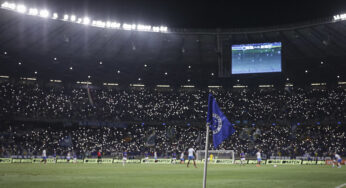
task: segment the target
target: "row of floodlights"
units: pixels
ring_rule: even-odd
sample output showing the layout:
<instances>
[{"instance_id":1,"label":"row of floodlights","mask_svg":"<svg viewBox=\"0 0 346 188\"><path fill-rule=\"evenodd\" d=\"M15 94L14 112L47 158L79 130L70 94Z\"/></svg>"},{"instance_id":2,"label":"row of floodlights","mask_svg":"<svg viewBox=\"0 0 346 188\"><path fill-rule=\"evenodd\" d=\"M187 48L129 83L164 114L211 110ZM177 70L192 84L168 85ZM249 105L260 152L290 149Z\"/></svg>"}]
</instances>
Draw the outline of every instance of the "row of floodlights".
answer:
<instances>
[{"instance_id":1,"label":"row of floodlights","mask_svg":"<svg viewBox=\"0 0 346 188\"><path fill-rule=\"evenodd\" d=\"M346 20L346 14L337 14L339 15L335 15L334 18L335 21L344 20Z\"/></svg>"},{"instance_id":2,"label":"row of floodlights","mask_svg":"<svg viewBox=\"0 0 346 188\"><path fill-rule=\"evenodd\" d=\"M81 18L76 16L77 15L70 15L66 14L61 17L59 17L58 13L53 13L51 14L47 9L43 9L39 10L35 8L28 8L24 5L22 4L18 4L5 2L1 4L1 8L6 9L33 16L38 16L44 18L48 18L56 20L60 20L75 23L93 26L95 27L106 28L116 29L131 30L143 31L154 32L167 32L168 28L165 26L155 26L138 24L130 24L124 23L122 24L117 22L97 20L92 20L88 17Z\"/></svg>"}]
</instances>

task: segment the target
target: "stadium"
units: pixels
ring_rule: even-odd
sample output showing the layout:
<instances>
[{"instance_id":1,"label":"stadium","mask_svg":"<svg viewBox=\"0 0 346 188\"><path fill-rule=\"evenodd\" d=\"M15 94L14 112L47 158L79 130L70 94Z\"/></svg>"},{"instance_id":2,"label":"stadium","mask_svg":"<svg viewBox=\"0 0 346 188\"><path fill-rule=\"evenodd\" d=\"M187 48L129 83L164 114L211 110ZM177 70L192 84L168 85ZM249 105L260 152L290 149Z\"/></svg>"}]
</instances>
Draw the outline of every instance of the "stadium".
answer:
<instances>
[{"instance_id":1,"label":"stadium","mask_svg":"<svg viewBox=\"0 0 346 188\"><path fill-rule=\"evenodd\" d=\"M287 15L286 20L272 17L261 16L261 11L245 16L239 15L244 9L222 7L220 2L202 5L147 1L134 3L78 1L0 1L0 187L138 187L142 188L173 187L346 187L346 62L346 15L341 12L346 9L346 3L326 3L311 5L290 5L289 9L296 9L296 14ZM229 21L235 25L223 24L214 17L219 11L230 15ZM320 10L334 9L314 15L313 6ZM135 10L143 10L141 14L128 18ZM267 8L268 15L280 12ZM88 8L75 4L88 2ZM310 12L303 12L304 6L312 8ZM275 8L285 10L284 4ZM148 11L153 13L148 16L142 16ZM163 12L155 11L160 6ZM250 9L257 9L255 3ZM194 8L204 10L193 12ZM235 13L226 12L228 8ZM163 16L163 22L157 15Z\"/></svg>"}]
</instances>

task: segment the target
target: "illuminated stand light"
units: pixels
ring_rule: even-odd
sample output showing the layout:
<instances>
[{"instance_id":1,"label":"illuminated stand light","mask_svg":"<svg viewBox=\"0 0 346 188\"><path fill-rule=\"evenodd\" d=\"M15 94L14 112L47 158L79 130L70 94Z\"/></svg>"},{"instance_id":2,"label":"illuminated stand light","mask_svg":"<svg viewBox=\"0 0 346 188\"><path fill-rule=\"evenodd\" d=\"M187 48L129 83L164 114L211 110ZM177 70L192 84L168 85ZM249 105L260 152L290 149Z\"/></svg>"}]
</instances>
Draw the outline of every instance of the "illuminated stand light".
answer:
<instances>
[{"instance_id":1,"label":"illuminated stand light","mask_svg":"<svg viewBox=\"0 0 346 188\"><path fill-rule=\"evenodd\" d=\"M160 32L160 27L153 27L153 31L156 32Z\"/></svg>"},{"instance_id":2,"label":"illuminated stand light","mask_svg":"<svg viewBox=\"0 0 346 188\"><path fill-rule=\"evenodd\" d=\"M26 6L22 5L17 5L17 11L20 13L26 13L27 11L27 10Z\"/></svg>"},{"instance_id":3,"label":"illuminated stand light","mask_svg":"<svg viewBox=\"0 0 346 188\"><path fill-rule=\"evenodd\" d=\"M334 18L335 21L344 20L346 20L346 14L337 14L339 15L335 15Z\"/></svg>"},{"instance_id":4,"label":"illuminated stand light","mask_svg":"<svg viewBox=\"0 0 346 188\"><path fill-rule=\"evenodd\" d=\"M138 31L151 31L152 26L148 25L138 25L137 28Z\"/></svg>"},{"instance_id":5,"label":"illuminated stand light","mask_svg":"<svg viewBox=\"0 0 346 188\"><path fill-rule=\"evenodd\" d=\"M78 18L76 23L80 23L78 24L82 23L82 18Z\"/></svg>"},{"instance_id":6,"label":"illuminated stand light","mask_svg":"<svg viewBox=\"0 0 346 188\"><path fill-rule=\"evenodd\" d=\"M169 88L171 86L169 85L157 85L157 87L164 88Z\"/></svg>"},{"instance_id":7,"label":"illuminated stand light","mask_svg":"<svg viewBox=\"0 0 346 188\"><path fill-rule=\"evenodd\" d=\"M208 86L208 88L218 88L216 89L221 88L222 88L222 86Z\"/></svg>"},{"instance_id":8,"label":"illuminated stand light","mask_svg":"<svg viewBox=\"0 0 346 188\"><path fill-rule=\"evenodd\" d=\"M71 22L75 22L76 20L76 16L75 15L71 15L70 20Z\"/></svg>"},{"instance_id":9,"label":"illuminated stand light","mask_svg":"<svg viewBox=\"0 0 346 188\"><path fill-rule=\"evenodd\" d=\"M122 26L123 29L126 30L134 30L138 27L134 24L128 24L124 23Z\"/></svg>"},{"instance_id":10,"label":"illuminated stand light","mask_svg":"<svg viewBox=\"0 0 346 188\"><path fill-rule=\"evenodd\" d=\"M65 14L63 18L63 20L68 21L69 17L69 15Z\"/></svg>"},{"instance_id":11,"label":"illuminated stand light","mask_svg":"<svg viewBox=\"0 0 346 188\"><path fill-rule=\"evenodd\" d=\"M107 23L106 21L106 27L109 28L117 29L121 27L121 24L116 22L112 22L108 21Z\"/></svg>"},{"instance_id":12,"label":"illuminated stand light","mask_svg":"<svg viewBox=\"0 0 346 188\"><path fill-rule=\"evenodd\" d=\"M53 15L52 19L58 19L58 14L57 13L53 13Z\"/></svg>"},{"instance_id":13,"label":"illuminated stand light","mask_svg":"<svg viewBox=\"0 0 346 188\"><path fill-rule=\"evenodd\" d=\"M83 19L83 24L85 25L89 25L90 23L90 18L86 17Z\"/></svg>"},{"instance_id":14,"label":"illuminated stand light","mask_svg":"<svg viewBox=\"0 0 346 188\"><path fill-rule=\"evenodd\" d=\"M15 10L16 8L16 4L12 3L5 2L0 6L3 8L5 8Z\"/></svg>"},{"instance_id":15,"label":"illuminated stand light","mask_svg":"<svg viewBox=\"0 0 346 188\"><path fill-rule=\"evenodd\" d=\"M101 20L97 20L93 21L86 17L84 18L78 17L75 15L70 15L66 14L61 18L60 19L61 21L65 21L77 23L79 24L90 25L97 27L115 29L132 30L150 32L167 32L168 28L165 26L154 26L142 24L130 24L124 23L122 24L117 22L109 21L106 22ZM17 5L14 3L5 2L1 4L1 8L10 10L24 14L35 16L39 16L43 18L47 18L55 20L59 19L59 17L58 13L51 13L47 10L45 9L39 10L35 8L26 7L24 4L21 4Z\"/></svg>"},{"instance_id":16,"label":"illuminated stand light","mask_svg":"<svg viewBox=\"0 0 346 188\"><path fill-rule=\"evenodd\" d=\"M95 20L92 22L92 26L103 28L107 27L106 26L106 23L100 20Z\"/></svg>"},{"instance_id":17,"label":"illuminated stand light","mask_svg":"<svg viewBox=\"0 0 346 188\"><path fill-rule=\"evenodd\" d=\"M41 10L39 15L41 16L39 17L47 18L49 15L50 14L48 10L43 9L44 10Z\"/></svg>"},{"instance_id":18,"label":"illuminated stand light","mask_svg":"<svg viewBox=\"0 0 346 188\"><path fill-rule=\"evenodd\" d=\"M168 28L166 26L162 26L158 27L156 26L152 28L152 31L157 32L167 32Z\"/></svg>"},{"instance_id":19,"label":"illuminated stand light","mask_svg":"<svg viewBox=\"0 0 346 188\"><path fill-rule=\"evenodd\" d=\"M28 14L31 15L35 16L38 15L38 10L34 8L30 8Z\"/></svg>"}]
</instances>

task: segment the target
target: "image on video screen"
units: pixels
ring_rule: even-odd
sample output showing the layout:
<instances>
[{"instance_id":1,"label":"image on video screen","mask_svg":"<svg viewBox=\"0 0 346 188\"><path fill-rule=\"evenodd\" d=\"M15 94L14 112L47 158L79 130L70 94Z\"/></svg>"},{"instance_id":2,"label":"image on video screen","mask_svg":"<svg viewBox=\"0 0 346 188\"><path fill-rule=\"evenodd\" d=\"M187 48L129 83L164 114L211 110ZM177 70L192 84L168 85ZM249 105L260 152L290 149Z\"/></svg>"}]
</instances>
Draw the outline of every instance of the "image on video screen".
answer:
<instances>
[{"instance_id":1,"label":"image on video screen","mask_svg":"<svg viewBox=\"0 0 346 188\"><path fill-rule=\"evenodd\" d=\"M232 74L240 74L263 73L267 73L280 72L282 71L281 64L281 42L276 42L272 43L266 43L248 44L232 45L232 63L231 70Z\"/></svg>"}]
</instances>

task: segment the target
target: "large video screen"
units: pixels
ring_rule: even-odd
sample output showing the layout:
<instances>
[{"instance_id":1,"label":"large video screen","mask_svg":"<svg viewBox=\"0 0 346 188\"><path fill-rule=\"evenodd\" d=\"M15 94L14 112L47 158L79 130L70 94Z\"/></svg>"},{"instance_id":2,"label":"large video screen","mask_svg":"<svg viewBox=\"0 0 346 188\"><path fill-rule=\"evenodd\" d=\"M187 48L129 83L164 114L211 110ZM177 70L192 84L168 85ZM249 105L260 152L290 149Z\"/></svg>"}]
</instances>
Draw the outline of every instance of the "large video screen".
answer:
<instances>
[{"instance_id":1,"label":"large video screen","mask_svg":"<svg viewBox=\"0 0 346 188\"><path fill-rule=\"evenodd\" d=\"M280 72L282 71L281 54L281 49L282 47L281 42L276 42L272 43L264 43L248 44L232 45L232 63L231 70L232 74L242 74L263 73L269 73Z\"/></svg>"}]
</instances>

